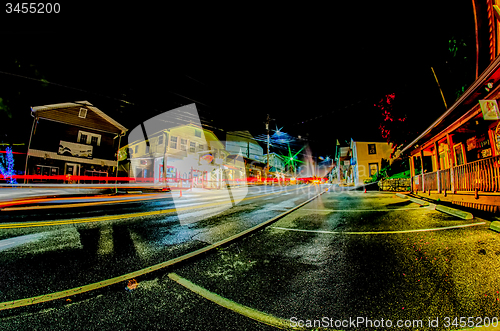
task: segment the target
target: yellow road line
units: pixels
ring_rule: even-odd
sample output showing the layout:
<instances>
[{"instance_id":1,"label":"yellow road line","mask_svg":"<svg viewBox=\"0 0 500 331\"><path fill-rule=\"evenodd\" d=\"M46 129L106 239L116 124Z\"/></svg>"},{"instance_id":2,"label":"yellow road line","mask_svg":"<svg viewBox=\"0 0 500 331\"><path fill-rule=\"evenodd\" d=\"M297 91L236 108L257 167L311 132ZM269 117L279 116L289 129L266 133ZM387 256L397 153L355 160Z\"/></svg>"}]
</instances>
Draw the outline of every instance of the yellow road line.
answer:
<instances>
[{"instance_id":1,"label":"yellow road line","mask_svg":"<svg viewBox=\"0 0 500 331\"><path fill-rule=\"evenodd\" d=\"M218 202L206 204L202 204L197 206L192 206L181 208L177 208L155 211L108 216L104 216L92 218L86 218L71 220L61 220L57 221L41 222L0 224L0 229L4 229L21 228L30 227L49 226L73 224L85 223L94 222L100 222L128 218L141 217L148 216L159 215L188 210L195 209L211 207L230 203L227 201L223 202ZM257 196L248 197L241 200L249 200L263 197L275 194L281 193L283 192L275 192ZM301 189L298 188L291 191Z\"/></svg>"},{"instance_id":2,"label":"yellow road line","mask_svg":"<svg viewBox=\"0 0 500 331\"><path fill-rule=\"evenodd\" d=\"M239 314L265 324L282 329L305 330L309 330L306 328L292 328L290 321L274 316L235 302L203 288L195 284L188 280L181 277L174 273L168 273L169 278L193 292L223 307L231 310Z\"/></svg>"},{"instance_id":3,"label":"yellow road line","mask_svg":"<svg viewBox=\"0 0 500 331\"><path fill-rule=\"evenodd\" d=\"M38 198L34 198L26 200L19 200L4 202L0 202L0 207L3 206L8 206L15 205L32 203L36 203L42 201L47 201L72 200L87 199L90 197L68 197L64 198L60 197L56 198L44 198L40 197ZM92 198L111 198L114 196L106 195L102 195L98 196L89 196ZM126 196L132 196L130 197L139 196L146 196L155 195L153 194L140 194L142 195L134 194L135 195L131 194Z\"/></svg>"},{"instance_id":4,"label":"yellow road line","mask_svg":"<svg viewBox=\"0 0 500 331\"><path fill-rule=\"evenodd\" d=\"M302 232L316 233L335 234L361 235L378 234L388 234L407 233L418 232L435 231L451 229L467 227L482 225L486 224L486 222L477 222L479 223L464 224L460 225L443 227L427 229L400 230L390 231L383 231L361 232L336 231L316 230L309 230L289 228L278 227L274 226L269 228L282 230Z\"/></svg>"},{"instance_id":5,"label":"yellow road line","mask_svg":"<svg viewBox=\"0 0 500 331\"><path fill-rule=\"evenodd\" d=\"M9 211L30 210L49 209L64 208L83 207L88 206L108 204L121 203L135 201L140 201L160 199L165 199L165 197L151 197L147 198L128 199L124 200L115 200L95 202L77 203L66 204L58 205L34 206L16 207L8 207L0 209L2 211ZM39 203L41 200L38 200Z\"/></svg>"},{"instance_id":6,"label":"yellow road line","mask_svg":"<svg viewBox=\"0 0 500 331\"><path fill-rule=\"evenodd\" d=\"M290 213L296 210L314 199L325 192L322 192L291 209L275 217L215 243L181 256L143 269L109 279L63 291L27 298L0 303L0 310L10 309L59 299L83 293L101 288L134 278L175 264L211 250L215 248L228 243L269 224Z\"/></svg>"}]
</instances>

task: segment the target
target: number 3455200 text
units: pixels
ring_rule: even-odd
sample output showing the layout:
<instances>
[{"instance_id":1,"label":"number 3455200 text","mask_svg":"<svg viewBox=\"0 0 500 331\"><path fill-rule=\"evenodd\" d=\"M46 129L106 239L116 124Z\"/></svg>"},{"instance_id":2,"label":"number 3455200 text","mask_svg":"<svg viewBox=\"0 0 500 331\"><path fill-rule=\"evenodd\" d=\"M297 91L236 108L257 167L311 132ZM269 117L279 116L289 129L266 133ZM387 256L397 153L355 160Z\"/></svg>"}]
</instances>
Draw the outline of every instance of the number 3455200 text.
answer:
<instances>
[{"instance_id":1,"label":"number 3455200 text","mask_svg":"<svg viewBox=\"0 0 500 331\"><path fill-rule=\"evenodd\" d=\"M59 3L6 3L6 7L5 9L7 14L29 14L27 13L36 14L41 14L60 13L61 7Z\"/></svg>"}]
</instances>

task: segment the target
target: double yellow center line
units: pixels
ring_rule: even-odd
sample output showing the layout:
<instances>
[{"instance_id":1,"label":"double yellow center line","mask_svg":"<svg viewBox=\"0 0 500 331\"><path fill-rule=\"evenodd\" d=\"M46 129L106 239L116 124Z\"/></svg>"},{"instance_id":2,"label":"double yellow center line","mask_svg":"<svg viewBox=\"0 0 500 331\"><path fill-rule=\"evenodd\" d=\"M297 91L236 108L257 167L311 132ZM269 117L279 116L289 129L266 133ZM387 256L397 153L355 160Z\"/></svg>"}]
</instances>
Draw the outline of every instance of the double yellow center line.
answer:
<instances>
[{"instance_id":1,"label":"double yellow center line","mask_svg":"<svg viewBox=\"0 0 500 331\"><path fill-rule=\"evenodd\" d=\"M231 203L228 201L223 202L217 202L186 207L178 208L174 208L162 210L145 212L106 216L87 218L52 221L29 222L0 224L0 229L24 228L29 227L52 226L73 224L108 221L122 219L139 217L160 215L184 211L192 209L207 208ZM242 201L255 199L276 194L283 193L283 191L279 191L261 195L243 198ZM290 191L300 190L297 188Z\"/></svg>"}]
</instances>

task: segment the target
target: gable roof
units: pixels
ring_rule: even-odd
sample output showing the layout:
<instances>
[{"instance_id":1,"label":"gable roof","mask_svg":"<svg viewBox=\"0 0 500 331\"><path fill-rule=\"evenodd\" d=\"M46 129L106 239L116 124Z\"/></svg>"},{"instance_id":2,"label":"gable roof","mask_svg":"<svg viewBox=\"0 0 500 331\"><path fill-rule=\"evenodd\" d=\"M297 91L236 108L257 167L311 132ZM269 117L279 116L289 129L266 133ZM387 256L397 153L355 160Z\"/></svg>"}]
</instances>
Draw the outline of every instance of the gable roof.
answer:
<instances>
[{"instance_id":1,"label":"gable roof","mask_svg":"<svg viewBox=\"0 0 500 331\"><path fill-rule=\"evenodd\" d=\"M63 103L32 107L31 110L33 116L63 123L111 133L124 133L128 130L122 125L100 110L87 101L79 101L71 103ZM81 108L88 109L86 118L81 118L78 116Z\"/></svg>"}]
</instances>

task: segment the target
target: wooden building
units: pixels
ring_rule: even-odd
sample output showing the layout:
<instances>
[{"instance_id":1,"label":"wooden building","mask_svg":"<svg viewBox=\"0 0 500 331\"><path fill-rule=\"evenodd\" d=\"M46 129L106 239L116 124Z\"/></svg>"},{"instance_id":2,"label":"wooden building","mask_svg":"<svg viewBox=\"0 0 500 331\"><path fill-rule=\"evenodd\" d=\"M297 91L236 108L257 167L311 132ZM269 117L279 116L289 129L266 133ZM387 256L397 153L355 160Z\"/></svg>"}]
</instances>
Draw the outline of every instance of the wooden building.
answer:
<instances>
[{"instance_id":1,"label":"wooden building","mask_svg":"<svg viewBox=\"0 0 500 331\"><path fill-rule=\"evenodd\" d=\"M494 0L474 0L473 5L476 27L476 79L456 102L416 139L404 148L401 152L410 154L410 167L412 179L412 191L420 195L469 207L495 212L499 212L500 200L500 113L498 109L498 100L500 96L500 23L499 25L500 9Z\"/></svg>"},{"instance_id":2,"label":"wooden building","mask_svg":"<svg viewBox=\"0 0 500 331\"><path fill-rule=\"evenodd\" d=\"M78 183L107 182L103 177L115 176L117 167L117 153L122 136L126 133L127 129L86 100L81 102L55 104L33 107L31 109L31 114L34 119L26 161L26 167L27 181L34 182L59 182ZM90 180L81 176L99 177L99 180Z\"/></svg>"},{"instance_id":3,"label":"wooden building","mask_svg":"<svg viewBox=\"0 0 500 331\"><path fill-rule=\"evenodd\" d=\"M187 188L195 187L206 188L220 188L225 180L237 182L245 178L243 158L234 155L228 159L229 152L225 150L224 145L213 132L191 123L173 127L148 134L147 140L143 139L134 140L124 147L129 155L129 162L130 176L134 178L136 182L141 182L155 184L165 182L172 187Z\"/></svg>"}]
</instances>

